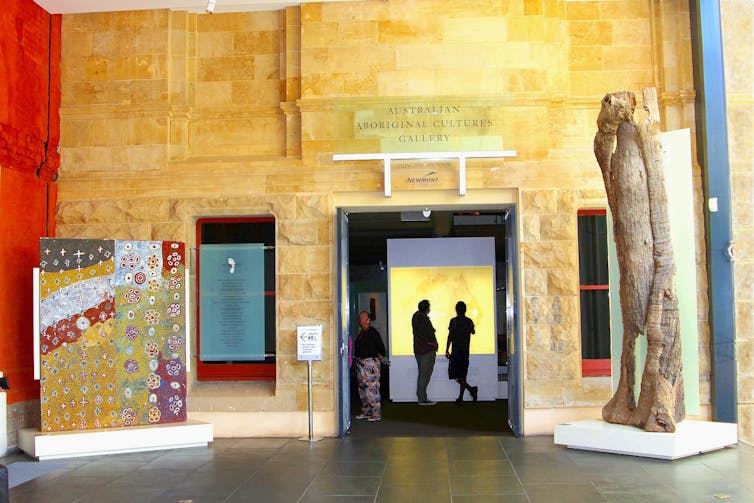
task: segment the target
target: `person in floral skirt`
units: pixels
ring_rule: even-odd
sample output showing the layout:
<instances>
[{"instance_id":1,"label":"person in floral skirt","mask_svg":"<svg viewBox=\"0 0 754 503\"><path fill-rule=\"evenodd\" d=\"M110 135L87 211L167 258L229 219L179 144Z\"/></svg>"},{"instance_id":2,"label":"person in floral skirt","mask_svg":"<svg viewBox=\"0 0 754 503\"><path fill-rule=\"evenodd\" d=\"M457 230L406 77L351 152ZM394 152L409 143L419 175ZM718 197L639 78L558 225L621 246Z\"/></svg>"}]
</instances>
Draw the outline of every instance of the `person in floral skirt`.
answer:
<instances>
[{"instance_id":1,"label":"person in floral skirt","mask_svg":"<svg viewBox=\"0 0 754 503\"><path fill-rule=\"evenodd\" d=\"M366 311L360 311L359 316L359 324L361 329L355 340L354 353L357 375L359 396L361 401L361 414L357 415L355 419L367 419L372 422L381 420L381 399L380 390L381 362L386 352L384 344L378 331L372 327L370 314Z\"/></svg>"}]
</instances>

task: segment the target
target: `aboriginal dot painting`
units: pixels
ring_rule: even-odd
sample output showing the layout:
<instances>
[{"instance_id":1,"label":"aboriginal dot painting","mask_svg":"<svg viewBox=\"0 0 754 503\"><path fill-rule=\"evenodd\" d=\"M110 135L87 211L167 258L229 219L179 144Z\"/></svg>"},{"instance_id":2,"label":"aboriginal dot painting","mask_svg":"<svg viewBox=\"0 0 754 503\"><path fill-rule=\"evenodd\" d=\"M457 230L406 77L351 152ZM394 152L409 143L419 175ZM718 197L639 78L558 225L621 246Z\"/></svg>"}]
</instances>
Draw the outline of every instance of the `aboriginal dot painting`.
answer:
<instances>
[{"instance_id":1,"label":"aboriginal dot painting","mask_svg":"<svg viewBox=\"0 0 754 503\"><path fill-rule=\"evenodd\" d=\"M183 242L58 239L43 238L40 242L40 344L41 431L73 430L180 422L186 420L185 323L185 246Z\"/></svg>"}]
</instances>

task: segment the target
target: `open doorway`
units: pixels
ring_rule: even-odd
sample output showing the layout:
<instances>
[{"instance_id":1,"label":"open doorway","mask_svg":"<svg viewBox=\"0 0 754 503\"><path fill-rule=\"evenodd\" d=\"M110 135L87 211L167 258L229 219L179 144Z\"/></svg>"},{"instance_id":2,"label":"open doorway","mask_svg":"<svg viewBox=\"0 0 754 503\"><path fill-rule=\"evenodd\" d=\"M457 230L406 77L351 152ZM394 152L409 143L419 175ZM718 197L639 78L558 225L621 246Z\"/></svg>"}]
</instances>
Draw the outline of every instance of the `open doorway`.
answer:
<instances>
[{"instance_id":1,"label":"open doorway","mask_svg":"<svg viewBox=\"0 0 754 503\"><path fill-rule=\"evenodd\" d=\"M514 321L515 278L511 276L515 270L511 263L515 246L515 212L513 206L480 210L468 209L362 212L342 213L339 222L339 257L341 261L341 311L341 331L353 336L359 332L357 312L368 311L390 354L388 299L388 239L494 238L495 333L498 387L494 399L461 407L452 402L442 402L432 407L417 407L416 403L394 402L390 400L391 370L389 363L382 366L381 389L383 408L383 421L378 424L350 421L359 413L360 403L353 373L341 371L341 384L342 406L349 410L341 410L341 434L376 435L445 436L471 434L506 434L517 433L515 426L509 419L510 371L509 341L513 335ZM436 369L432 379L449 379L446 373L438 373ZM434 322L437 332L448 330L442 323ZM342 352L348 342L345 338L340 346ZM444 354L444 348L440 348L439 355ZM511 413L517 417L518 409Z\"/></svg>"}]
</instances>

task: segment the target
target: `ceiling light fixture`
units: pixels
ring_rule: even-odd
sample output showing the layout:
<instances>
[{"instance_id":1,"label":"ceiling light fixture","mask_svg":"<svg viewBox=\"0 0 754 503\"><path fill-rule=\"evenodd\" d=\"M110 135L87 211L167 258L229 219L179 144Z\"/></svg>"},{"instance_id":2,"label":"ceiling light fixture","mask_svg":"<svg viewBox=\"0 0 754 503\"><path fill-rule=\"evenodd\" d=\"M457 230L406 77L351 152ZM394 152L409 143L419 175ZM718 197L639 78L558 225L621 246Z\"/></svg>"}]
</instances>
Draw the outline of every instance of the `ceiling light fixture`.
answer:
<instances>
[{"instance_id":1,"label":"ceiling light fixture","mask_svg":"<svg viewBox=\"0 0 754 503\"><path fill-rule=\"evenodd\" d=\"M429 218L431 214L431 210L429 208L425 208L422 210L422 214L425 218Z\"/></svg>"}]
</instances>

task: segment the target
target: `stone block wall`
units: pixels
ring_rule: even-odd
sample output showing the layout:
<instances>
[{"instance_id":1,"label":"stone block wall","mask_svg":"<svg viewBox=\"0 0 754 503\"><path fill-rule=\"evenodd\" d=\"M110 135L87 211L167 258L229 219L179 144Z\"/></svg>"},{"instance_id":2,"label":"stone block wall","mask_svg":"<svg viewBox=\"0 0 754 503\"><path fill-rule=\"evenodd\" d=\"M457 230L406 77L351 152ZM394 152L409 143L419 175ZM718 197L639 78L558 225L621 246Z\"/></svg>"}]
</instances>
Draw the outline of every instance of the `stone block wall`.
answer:
<instances>
[{"instance_id":1,"label":"stone block wall","mask_svg":"<svg viewBox=\"0 0 754 503\"><path fill-rule=\"evenodd\" d=\"M739 438L748 443L754 443L754 119L754 66L752 58L752 48L754 44L754 6L751 2L736 0L723 0L721 4L725 69L726 101L728 121L729 153L731 177L731 198L733 237L735 248L734 279L735 283L736 349L738 380L738 408Z\"/></svg>"},{"instance_id":2,"label":"stone block wall","mask_svg":"<svg viewBox=\"0 0 754 503\"><path fill-rule=\"evenodd\" d=\"M524 1L375 0L356 2L312 3L272 12L201 15L164 11L122 12L63 17L62 166L57 211L58 237L182 240L195 250L194 220L203 216L273 214L277 224L277 378L276 384L193 383L189 391L189 411L206 415L237 412L264 413L306 412L306 367L295 360L295 326L314 323L323 325L324 361L314 366L316 410L337 414L336 249L334 198L340 194L362 195L365 203L384 190L381 166L373 163L332 162L340 103L344 100L370 102L448 97L462 101L488 99L499 108L506 148L517 150L517 157L506 160L470 160L466 168L469 194L511 189L519 193L520 283L525 409L546 411L590 407L598 409L611 394L607 378L581 378L576 210L605 207L604 187L591 148L600 101L606 92L657 86L664 129L694 128L694 93L690 54L688 5L680 0L660 3L632 0L620 2ZM421 194L451 205L466 205L470 201L451 190ZM703 250L699 256L699 276L705 276ZM700 307L700 327L706 327L706 311ZM709 403L709 391L703 391L702 403ZM700 355L709 350L700 343Z\"/></svg>"},{"instance_id":3,"label":"stone block wall","mask_svg":"<svg viewBox=\"0 0 754 503\"><path fill-rule=\"evenodd\" d=\"M18 444L19 431L27 428L38 429L40 426L40 399L34 399L7 405L7 444L9 452L17 448Z\"/></svg>"},{"instance_id":4,"label":"stone block wall","mask_svg":"<svg viewBox=\"0 0 754 503\"><path fill-rule=\"evenodd\" d=\"M521 197L521 212L525 215L521 240L522 300L522 314L526 321L525 380L525 407L530 408L558 408L580 406L594 406L607 401L612 394L609 379L597 378L582 378L581 357L580 308L577 214L578 209L604 206L603 191L596 188L592 190L554 189L524 190Z\"/></svg>"}]
</instances>

